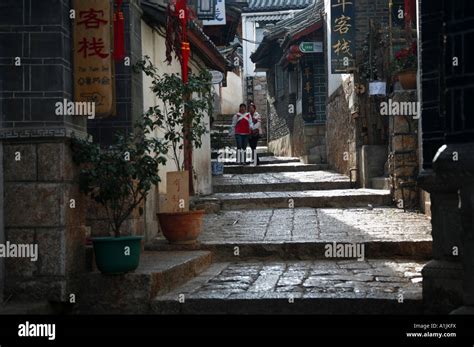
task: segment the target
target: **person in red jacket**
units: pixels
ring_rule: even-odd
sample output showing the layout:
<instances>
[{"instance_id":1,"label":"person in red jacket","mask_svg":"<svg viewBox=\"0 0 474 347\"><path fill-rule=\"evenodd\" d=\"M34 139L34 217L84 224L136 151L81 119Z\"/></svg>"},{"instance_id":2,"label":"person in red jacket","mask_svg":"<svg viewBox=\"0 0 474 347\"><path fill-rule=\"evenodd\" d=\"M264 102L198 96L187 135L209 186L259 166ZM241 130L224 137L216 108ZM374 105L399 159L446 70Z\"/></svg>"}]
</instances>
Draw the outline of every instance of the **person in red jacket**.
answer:
<instances>
[{"instance_id":1,"label":"person in red jacket","mask_svg":"<svg viewBox=\"0 0 474 347\"><path fill-rule=\"evenodd\" d=\"M239 112L234 115L233 117L231 129L232 129L235 136L237 147L237 163L241 163L246 164L246 157L245 153L248 143L248 139L251 132L253 128L253 124L251 115L247 112L247 108L245 104L240 104L239 108Z\"/></svg>"}]
</instances>

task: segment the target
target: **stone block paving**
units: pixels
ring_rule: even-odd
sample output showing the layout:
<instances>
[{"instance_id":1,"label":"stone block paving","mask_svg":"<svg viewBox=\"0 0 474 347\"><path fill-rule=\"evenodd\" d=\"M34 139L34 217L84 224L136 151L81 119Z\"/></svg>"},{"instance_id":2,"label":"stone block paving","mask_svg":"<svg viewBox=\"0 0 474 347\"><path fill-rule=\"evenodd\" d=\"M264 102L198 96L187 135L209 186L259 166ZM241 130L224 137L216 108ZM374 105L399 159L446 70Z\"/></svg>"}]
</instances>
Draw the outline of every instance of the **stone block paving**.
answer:
<instances>
[{"instance_id":1,"label":"stone block paving","mask_svg":"<svg viewBox=\"0 0 474 347\"><path fill-rule=\"evenodd\" d=\"M372 209L362 208L341 209L337 208L306 208L284 209L236 210L222 211L215 214L209 214L205 216L203 231L199 239L203 244L264 243L287 242L356 242L391 241L395 242L408 241L432 241L430 220L425 215L412 212L406 212L396 208L385 207Z\"/></svg>"},{"instance_id":2,"label":"stone block paving","mask_svg":"<svg viewBox=\"0 0 474 347\"><path fill-rule=\"evenodd\" d=\"M369 259L364 261L351 260L337 261L332 260L308 261L251 261L224 263L215 263L204 273L182 286L169 293L158 298L160 300L176 300L180 294L184 294L186 300L193 299L266 299L291 297L295 298L362 299L381 299L397 301L402 293L403 300L422 300L422 281L421 272L424 262L380 259L376 260Z\"/></svg>"}]
</instances>

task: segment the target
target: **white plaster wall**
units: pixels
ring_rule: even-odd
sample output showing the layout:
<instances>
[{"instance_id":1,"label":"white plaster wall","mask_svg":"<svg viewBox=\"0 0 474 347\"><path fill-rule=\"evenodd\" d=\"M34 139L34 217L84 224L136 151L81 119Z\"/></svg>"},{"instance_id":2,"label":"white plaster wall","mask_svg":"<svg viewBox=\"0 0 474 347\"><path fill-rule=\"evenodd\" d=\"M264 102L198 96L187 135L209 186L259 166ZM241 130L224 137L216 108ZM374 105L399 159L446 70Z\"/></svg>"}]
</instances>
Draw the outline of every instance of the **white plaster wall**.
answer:
<instances>
[{"instance_id":1,"label":"white plaster wall","mask_svg":"<svg viewBox=\"0 0 474 347\"><path fill-rule=\"evenodd\" d=\"M232 72L227 72L227 87L220 87L221 99L221 114L233 114L237 112L240 104L244 102L242 80L240 76Z\"/></svg>"},{"instance_id":2,"label":"white plaster wall","mask_svg":"<svg viewBox=\"0 0 474 347\"><path fill-rule=\"evenodd\" d=\"M160 73L181 73L179 61L175 60L169 66L165 61L165 37L142 21L142 47L143 55L148 55ZM194 181L194 187L196 195L204 195L212 193L212 183L210 149L210 135L208 131L202 138L202 147L193 151ZM147 110L150 106L162 105L160 100L150 91L151 79L143 74L144 101L144 109ZM170 171L176 171L176 167L172 159L168 158L167 164L160 167L160 173L161 181L159 185L159 193L166 193L166 173ZM205 66L193 54L189 65L193 72L196 73ZM204 120L208 130L209 131L209 115L207 115ZM157 135L160 136L160 131L157 131Z\"/></svg>"},{"instance_id":3,"label":"white plaster wall","mask_svg":"<svg viewBox=\"0 0 474 347\"><path fill-rule=\"evenodd\" d=\"M242 17L242 35L244 39L243 42L243 56L244 68L243 66L244 74L244 78L248 76L265 76L266 72L255 72L255 64L251 61L250 57L252 53L256 51L258 44L254 43L256 40L256 32L255 23L252 19L252 15L245 15L245 13ZM253 42L249 42L249 40Z\"/></svg>"}]
</instances>

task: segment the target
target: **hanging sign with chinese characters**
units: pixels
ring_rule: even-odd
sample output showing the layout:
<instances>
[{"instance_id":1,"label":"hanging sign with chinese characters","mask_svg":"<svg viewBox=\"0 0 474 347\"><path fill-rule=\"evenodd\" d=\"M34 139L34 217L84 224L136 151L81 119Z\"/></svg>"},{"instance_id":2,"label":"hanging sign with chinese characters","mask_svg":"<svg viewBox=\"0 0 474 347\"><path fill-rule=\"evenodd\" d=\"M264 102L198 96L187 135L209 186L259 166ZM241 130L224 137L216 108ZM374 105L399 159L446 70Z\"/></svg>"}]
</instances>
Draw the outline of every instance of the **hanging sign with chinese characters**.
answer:
<instances>
[{"instance_id":1,"label":"hanging sign with chinese characters","mask_svg":"<svg viewBox=\"0 0 474 347\"><path fill-rule=\"evenodd\" d=\"M246 79L246 90L247 100L253 100L254 96L254 81L252 76L247 76Z\"/></svg>"},{"instance_id":2,"label":"hanging sign with chinese characters","mask_svg":"<svg viewBox=\"0 0 474 347\"><path fill-rule=\"evenodd\" d=\"M226 15L225 0L217 0L215 7L215 14L214 19L208 20L203 20L203 24L204 26L217 25L226 25Z\"/></svg>"},{"instance_id":3,"label":"hanging sign with chinese characters","mask_svg":"<svg viewBox=\"0 0 474 347\"><path fill-rule=\"evenodd\" d=\"M302 109L303 117L305 122L312 122L316 117L315 107L314 90L314 74L313 70L314 64L309 64L306 60L302 66Z\"/></svg>"},{"instance_id":4,"label":"hanging sign with chinese characters","mask_svg":"<svg viewBox=\"0 0 474 347\"><path fill-rule=\"evenodd\" d=\"M74 0L75 19L74 20L74 97L76 102L94 102L97 117L106 117L115 113L114 100L114 88L112 50L112 8L110 0Z\"/></svg>"},{"instance_id":5,"label":"hanging sign with chinese characters","mask_svg":"<svg viewBox=\"0 0 474 347\"><path fill-rule=\"evenodd\" d=\"M331 72L334 74L354 72L355 67L355 12L355 0L331 0Z\"/></svg>"}]
</instances>

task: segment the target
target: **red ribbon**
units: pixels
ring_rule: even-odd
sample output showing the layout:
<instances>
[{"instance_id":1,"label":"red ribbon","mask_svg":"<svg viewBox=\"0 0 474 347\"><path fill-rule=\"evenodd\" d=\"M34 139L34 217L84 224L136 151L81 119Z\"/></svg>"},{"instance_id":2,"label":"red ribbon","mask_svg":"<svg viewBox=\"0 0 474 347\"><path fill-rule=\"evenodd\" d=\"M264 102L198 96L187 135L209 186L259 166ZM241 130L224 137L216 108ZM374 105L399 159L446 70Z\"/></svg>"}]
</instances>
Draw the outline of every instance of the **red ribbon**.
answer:
<instances>
[{"instance_id":1,"label":"red ribbon","mask_svg":"<svg viewBox=\"0 0 474 347\"><path fill-rule=\"evenodd\" d=\"M121 10L123 0L115 0L116 6L116 11L114 14L114 49L113 54L114 60L119 61L123 60L125 56L125 49L124 18L123 12Z\"/></svg>"},{"instance_id":2,"label":"red ribbon","mask_svg":"<svg viewBox=\"0 0 474 347\"><path fill-rule=\"evenodd\" d=\"M414 21L416 13L416 4L415 0L406 0L404 1L405 15L405 25L408 27L410 27L412 22Z\"/></svg>"},{"instance_id":3,"label":"red ribbon","mask_svg":"<svg viewBox=\"0 0 474 347\"><path fill-rule=\"evenodd\" d=\"M182 42L181 48L182 52L182 79L185 84L189 83L188 82L188 65L190 54L190 44L187 42Z\"/></svg>"},{"instance_id":4,"label":"red ribbon","mask_svg":"<svg viewBox=\"0 0 474 347\"><path fill-rule=\"evenodd\" d=\"M177 0L175 8L175 13L178 17L181 25L181 53L182 59L181 63L182 77L183 83L188 84L188 65L190 54L190 45L187 38L187 24L189 16L189 10L187 6L186 0Z\"/></svg>"}]
</instances>

